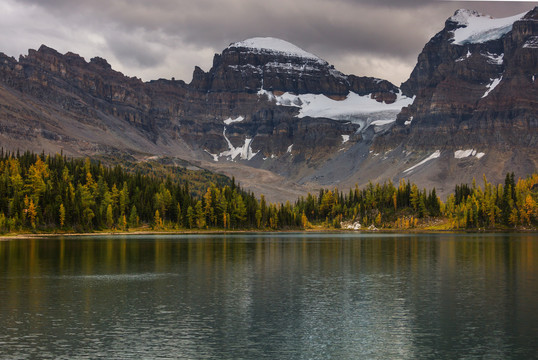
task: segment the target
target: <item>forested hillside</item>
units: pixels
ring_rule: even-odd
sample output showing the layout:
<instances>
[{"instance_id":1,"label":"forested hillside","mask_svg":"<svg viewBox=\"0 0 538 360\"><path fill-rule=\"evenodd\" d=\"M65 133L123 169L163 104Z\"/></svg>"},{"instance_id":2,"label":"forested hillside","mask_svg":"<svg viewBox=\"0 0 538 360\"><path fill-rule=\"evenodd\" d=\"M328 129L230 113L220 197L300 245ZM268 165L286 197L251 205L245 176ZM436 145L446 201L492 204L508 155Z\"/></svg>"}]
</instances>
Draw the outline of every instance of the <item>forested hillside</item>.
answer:
<instances>
[{"instance_id":1,"label":"forested hillside","mask_svg":"<svg viewBox=\"0 0 538 360\"><path fill-rule=\"evenodd\" d=\"M202 229L270 229L339 228L350 224L357 226L388 229L428 228L457 229L537 227L538 219L538 174L516 181L513 174L507 174L504 184L494 185L483 179L483 186L462 184L443 203L434 190L419 189L415 184L401 180L396 186L391 182L368 185L362 189L357 186L347 192L325 189L298 199L295 203L275 204L267 203L263 195L258 199L250 192L245 191L234 181L206 172L159 166L154 173L146 163L142 170L138 167L126 170L119 166L108 167L88 159L68 159L62 155L49 156L26 153L21 155L2 152L0 156L0 232L77 231L146 229L161 230Z\"/></svg>"}]
</instances>

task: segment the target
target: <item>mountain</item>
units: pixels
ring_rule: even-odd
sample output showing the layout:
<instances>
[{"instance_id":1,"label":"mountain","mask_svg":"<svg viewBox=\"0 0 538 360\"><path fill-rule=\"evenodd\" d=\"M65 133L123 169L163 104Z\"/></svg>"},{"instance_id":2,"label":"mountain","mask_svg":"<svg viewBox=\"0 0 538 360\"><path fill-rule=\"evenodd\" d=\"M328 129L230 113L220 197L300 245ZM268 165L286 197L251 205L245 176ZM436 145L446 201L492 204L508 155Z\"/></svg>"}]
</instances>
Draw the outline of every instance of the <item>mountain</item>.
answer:
<instances>
[{"instance_id":1,"label":"mountain","mask_svg":"<svg viewBox=\"0 0 538 360\"><path fill-rule=\"evenodd\" d=\"M483 172L493 181L501 181L506 172L513 171L522 176L536 170L538 163L538 85L535 81L538 74L538 7L527 13L501 19L496 19L470 10L459 10L446 21L444 29L435 35L425 46L409 79L400 86L404 95L416 97L413 104L403 109L391 131L377 139L373 147L377 153L397 148L404 152L419 152L424 158L433 157L425 165L407 172L412 178L427 177L433 183L471 182L472 177L480 178Z\"/></svg>"},{"instance_id":2,"label":"mountain","mask_svg":"<svg viewBox=\"0 0 538 360\"><path fill-rule=\"evenodd\" d=\"M377 116L385 118L387 113L394 120L401 107L411 102L401 95L397 87L385 80L341 74L326 62L282 40L270 38L255 38L232 44L219 55L215 55L213 67L206 73L196 67L191 83L162 79L145 83L117 72L102 58L93 58L88 62L74 53L61 54L43 45L17 60L0 54L0 137L3 148L65 153L69 155L118 156L125 154L140 160L157 156L170 156L184 159L202 167L236 176L244 185L260 193L274 194L281 200L304 193L304 186L296 184L304 174L311 174L334 154L361 140L364 132Z\"/></svg>"},{"instance_id":3,"label":"mountain","mask_svg":"<svg viewBox=\"0 0 538 360\"><path fill-rule=\"evenodd\" d=\"M538 73L538 31L535 10L507 19L495 19L462 9L446 21L445 27L426 44L410 77L400 88L383 79L343 74L324 60L286 41L273 38L253 38L233 43L214 57L212 68L206 72L196 67L190 84L173 79L146 82L115 72L103 58L93 58L89 62L74 53L61 54L43 45L17 60L0 53L0 142L6 150L26 149L78 156L89 155L107 159L127 157L140 161L160 157L183 159L196 166L235 176L245 188L267 195L272 200L284 201L324 186L348 187L373 181L408 178L420 185L436 187L441 195L452 191L455 184L486 174L492 180L502 180L507 170L522 176L536 170L537 96L534 76Z\"/></svg>"}]
</instances>

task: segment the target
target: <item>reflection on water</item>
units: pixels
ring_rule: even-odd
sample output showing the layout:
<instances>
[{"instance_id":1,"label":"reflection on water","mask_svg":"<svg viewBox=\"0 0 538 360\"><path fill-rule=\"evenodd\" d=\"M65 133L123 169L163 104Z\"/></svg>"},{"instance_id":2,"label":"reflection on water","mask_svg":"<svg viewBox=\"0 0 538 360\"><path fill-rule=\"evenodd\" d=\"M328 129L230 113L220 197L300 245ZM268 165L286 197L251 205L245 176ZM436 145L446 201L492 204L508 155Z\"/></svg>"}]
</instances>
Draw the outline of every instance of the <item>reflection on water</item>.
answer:
<instances>
[{"instance_id":1,"label":"reflection on water","mask_svg":"<svg viewBox=\"0 0 538 360\"><path fill-rule=\"evenodd\" d=\"M239 358L435 359L444 358L533 358L538 352L535 342L538 331L538 269L534 258L538 255L538 240L536 234L455 235L254 234L218 235L77 237L7 241L0 242L0 358Z\"/></svg>"}]
</instances>

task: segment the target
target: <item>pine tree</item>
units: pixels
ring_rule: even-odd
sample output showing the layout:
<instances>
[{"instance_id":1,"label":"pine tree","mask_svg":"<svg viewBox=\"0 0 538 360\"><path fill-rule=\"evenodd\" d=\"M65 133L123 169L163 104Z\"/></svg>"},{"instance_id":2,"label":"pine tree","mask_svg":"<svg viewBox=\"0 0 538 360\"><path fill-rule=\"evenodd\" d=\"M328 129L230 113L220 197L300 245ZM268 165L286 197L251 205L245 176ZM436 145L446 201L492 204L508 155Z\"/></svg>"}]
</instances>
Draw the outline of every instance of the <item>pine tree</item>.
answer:
<instances>
[{"instance_id":1,"label":"pine tree","mask_svg":"<svg viewBox=\"0 0 538 360\"><path fill-rule=\"evenodd\" d=\"M137 211L136 205L131 206L131 210L129 218L129 226L132 227L138 227L139 225L139 217Z\"/></svg>"},{"instance_id":2,"label":"pine tree","mask_svg":"<svg viewBox=\"0 0 538 360\"><path fill-rule=\"evenodd\" d=\"M109 229L110 229L113 227L114 223L114 218L112 206L110 203L107 207L106 212L106 224Z\"/></svg>"},{"instance_id":3,"label":"pine tree","mask_svg":"<svg viewBox=\"0 0 538 360\"><path fill-rule=\"evenodd\" d=\"M59 215L60 227L63 228L65 224L65 216L66 218L65 208L63 204L64 203L61 203L59 209Z\"/></svg>"},{"instance_id":4,"label":"pine tree","mask_svg":"<svg viewBox=\"0 0 538 360\"><path fill-rule=\"evenodd\" d=\"M163 224L159 211L160 210L156 210L155 212L154 219L154 229L161 229Z\"/></svg>"}]
</instances>

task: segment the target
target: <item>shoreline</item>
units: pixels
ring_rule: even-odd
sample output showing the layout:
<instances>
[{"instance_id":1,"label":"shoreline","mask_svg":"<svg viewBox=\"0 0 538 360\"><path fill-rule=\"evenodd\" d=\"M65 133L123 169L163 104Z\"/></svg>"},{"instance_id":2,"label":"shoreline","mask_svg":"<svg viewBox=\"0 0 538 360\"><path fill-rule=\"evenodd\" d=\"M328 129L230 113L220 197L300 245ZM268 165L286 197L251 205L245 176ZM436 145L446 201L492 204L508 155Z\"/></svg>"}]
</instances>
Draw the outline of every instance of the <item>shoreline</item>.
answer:
<instances>
[{"instance_id":1,"label":"shoreline","mask_svg":"<svg viewBox=\"0 0 538 360\"><path fill-rule=\"evenodd\" d=\"M454 233L458 234L509 233L538 233L538 229L450 229L446 230L434 229L381 229L373 230L323 229L318 229L262 230L257 229L225 230L183 230L157 231L153 230L115 231L103 231L76 233L74 232L56 233L28 233L6 234L0 235L0 241L37 239L41 238L60 237L80 237L103 236L156 235L200 235L223 234L271 233L333 233L337 234L341 233L364 234L425 234Z\"/></svg>"}]
</instances>

